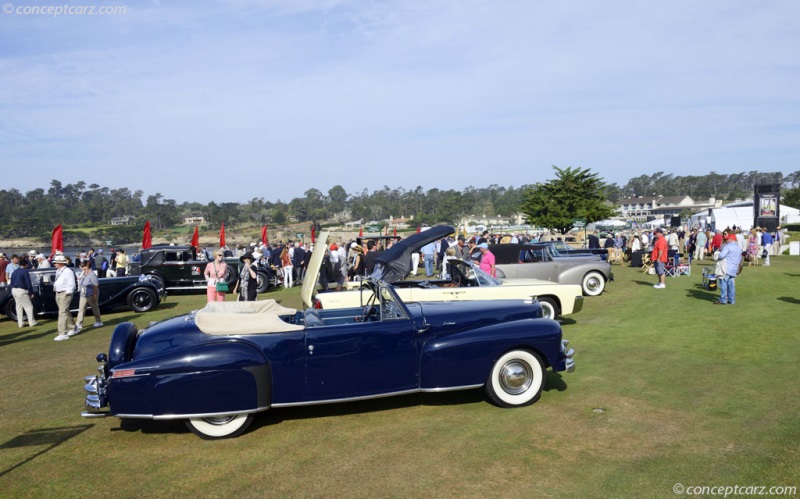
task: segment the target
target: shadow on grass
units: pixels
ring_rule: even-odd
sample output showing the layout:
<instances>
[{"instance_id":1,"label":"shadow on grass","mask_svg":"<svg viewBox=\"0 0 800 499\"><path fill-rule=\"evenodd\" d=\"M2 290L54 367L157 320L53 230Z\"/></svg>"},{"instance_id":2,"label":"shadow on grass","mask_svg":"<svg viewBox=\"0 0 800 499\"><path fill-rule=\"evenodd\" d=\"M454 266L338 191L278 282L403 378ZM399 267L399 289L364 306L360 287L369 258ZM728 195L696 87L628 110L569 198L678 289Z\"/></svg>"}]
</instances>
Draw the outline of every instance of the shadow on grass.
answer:
<instances>
[{"instance_id":1,"label":"shadow on grass","mask_svg":"<svg viewBox=\"0 0 800 499\"><path fill-rule=\"evenodd\" d=\"M476 404L489 404L484 389L467 390L438 393L421 393L359 401L327 404L312 406L269 409L263 413L257 413L247 433L263 427L277 425L285 421L306 420L385 411L417 406L442 406ZM122 419L118 428L114 428L110 431L141 432L147 434L190 433L183 420L158 421L139 419ZM567 385L559 373L548 372L546 377L544 391L563 391L567 389Z\"/></svg>"},{"instance_id":2,"label":"shadow on grass","mask_svg":"<svg viewBox=\"0 0 800 499\"><path fill-rule=\"evenodd\" d=\"M800 300L796 298L792 297L779 297L778 300L786 302L792 304L800 304Z\"/></svg>"},{"instance_id":3,"label":"shadow on grass","mask_svg":"<svg viewBox=\"0 0 800 499\"><path fill-rule=\"evenodd\" d=\"M687 290L687 296L693 298L705 301L712 301L718 298L718 293L715 291L706 290L701 284L695 285L695 289L691 289Z\"/></svg>"},{"instance_id":4,"label":"shadow on grass","mask_svg":"<svg viewBox=\"0 0 800 499\"><path fill-rule=\"evenodd\" d=\"M32 430L11 439L0 446L0 450L27 447L47 446L47 447L16 464L0 472L1 477L22 466L84 432L94 426L89 424L71 427L61 427Z\"/></svg>"},{"instance_id":5,"label":"shadow on grass","mask_svg":"<svg viewBox=\"0 0 800 499\"><path fill-rule=\"evenodd\" d=\"M651 287L658 282L657 280L649 281L644 281L636 280L632 282L634 283L641 286L651 286Z\"/></svg>"},{"instance_id":6,"label":"shadow on grass","mask_svg":"<svg viewBox=\"0 0 800 499\"><path fill-rule=\"evenodd\" d=\"M46 336L56 334L56 329L50 329L51 324L44 323L31 328L27 326L17 332L0 336L0 347L6 346L17 343L30 340L34 340ZM52 325L56 325L55 320Z\"/></svg>"}]
</instances>

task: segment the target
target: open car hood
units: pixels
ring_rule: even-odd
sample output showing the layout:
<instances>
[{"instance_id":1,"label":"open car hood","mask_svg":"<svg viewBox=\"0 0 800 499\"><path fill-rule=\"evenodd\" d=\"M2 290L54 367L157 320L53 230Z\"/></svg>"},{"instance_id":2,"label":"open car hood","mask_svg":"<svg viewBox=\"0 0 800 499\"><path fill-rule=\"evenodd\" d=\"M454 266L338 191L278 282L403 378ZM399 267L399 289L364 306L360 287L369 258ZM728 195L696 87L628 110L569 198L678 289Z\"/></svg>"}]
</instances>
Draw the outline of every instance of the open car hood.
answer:
<instances>
[{"instance_id":1,"label":"open car hood","mask_svg":"<svg viewBox=\"0 0 800 499\"><path fill-rule=\"evenodd\" d=\"M412 253L419 251L422 247L455 232L454 227L447 225L438 225L402 240L395 244L375 259L376 265L372 277L391 283L404 279L411 271L411 257Z\"/></svg>"},{"instance_id":2,"label":"open car hood","mask_svg":"<svg viewBox=\"0 0 800 499\"><path fill-rule=\"evenodd\" d=\"M309 262L303 284L301 295L303 302L306 307L313 307L312 300L314 291L318 281L322 261L326 252L329 234L329 231L322 231L314 244L314 248L311 259Z\"/></svg>"}]
</instances>

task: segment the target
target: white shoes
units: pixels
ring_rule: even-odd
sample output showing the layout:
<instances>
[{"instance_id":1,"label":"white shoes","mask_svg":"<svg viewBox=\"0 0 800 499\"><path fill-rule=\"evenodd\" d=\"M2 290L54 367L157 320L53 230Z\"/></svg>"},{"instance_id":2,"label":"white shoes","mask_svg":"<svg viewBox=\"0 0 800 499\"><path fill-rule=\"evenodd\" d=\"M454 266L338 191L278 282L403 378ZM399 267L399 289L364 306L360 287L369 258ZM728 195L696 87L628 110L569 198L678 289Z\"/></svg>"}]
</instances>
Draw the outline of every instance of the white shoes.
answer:
<instances>
[{"instance_id":1,"label":"white shoes","mask_svg":"<svg viewBox=\"0 0 800 499\"><path fill-rule=\"evenodd\" d=\"M67 340L71 337L67 334L59 334L53 339L56 341L60 341Z\"/></svg>"},{"instance_id":2,"label":"white shoes","mask_svg":"<svg viewBox=\"0 0 800 499\"><path fill-rule=\"evenodd\" d=\"M657 283L659 284L655 284L653 287L657 289L664 289L666 287L664 283Z\"/></svg>"},{"instance_id":3,"label":"white shoes","mask_svg":"<svg viewBox=\"0 0 800 499\"><path fill-rule=\"evenodd\" d=\"M98 321L93 324L93 327L98 328L96 327L101 327L103 326L103 322Z\"/></svg>"},{"instance_id":4,"label":"white shoes","mask_svg":"<svg viewBox=\"0 0 800 499\"><path fill-rule=\"evenodd\" d=\"M73 329L67 332L67 336L71 337L76 335L80 333L82 329L82 326L78 325L76 325Z\"/></svg>"}]
</instances>

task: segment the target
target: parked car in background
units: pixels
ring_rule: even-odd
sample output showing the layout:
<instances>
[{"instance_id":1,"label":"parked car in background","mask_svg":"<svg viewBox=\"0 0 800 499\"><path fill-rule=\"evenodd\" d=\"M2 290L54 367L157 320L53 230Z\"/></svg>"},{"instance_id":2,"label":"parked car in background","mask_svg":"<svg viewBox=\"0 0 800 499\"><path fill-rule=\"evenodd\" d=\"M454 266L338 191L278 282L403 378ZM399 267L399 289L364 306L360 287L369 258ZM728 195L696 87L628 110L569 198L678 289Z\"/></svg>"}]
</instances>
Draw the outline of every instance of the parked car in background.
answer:
<instances>
[{"instance_id":1,"label":"parked car in background","mask_svg":"<svg viewBox=\"0 0 800 499\"><path fill-rule=\"evenodd\" d=\"M569 257L578 256L595 255L599 257L599 259L606 261L608 258L608 249L600 248L585 248L577 249L570 246L562 241L550 241L546 242L533 243L538 244L547 245L551 247L553 256L556 257L562 256Z\"/></svg>"},{"instance_id":2,"label":"parked car in background","mask_svg":"<svg viewBox=\"0 0 800 499\"><path fill-rule=\"evenodd\" d=\"M365 307L347 309L299 311L282 307L274 301L209 303L204 309L152 325L140 331L130 322L115 327L108 353L98 355L100 374L86 377L86 417L116 416L122 418L183 419L194 433L205 439L233 437L245 431L256 413L267 409L359 400L396 395L482 388L494 403L503 407L520 407L534 403L542 394L546 369L571 372L574 368L573 354L557 322L541 317L541 306L528 300L403 303L390 284L369 279L363 289Z\"/></svg>"},{"instance_id":3,"label":"parked car in background","mask_svg":"<svg viewBox=\"0 0 800 499\"><path fill-rule=\"evenodd\" d=\"M372 276L393 284L398 295L404 302L443 301L461 301L519 299L539 301L545 318L557 319L561 316L579 312L583 305L582 288L578 285L560 284L538 279L495 279L470 262L452 258L448 263L449 277L445 279L407 280L399 278L407 276L411 269L410 252L414 252L427 243L442 237L442 233L453 228L448 226L439 227L413 235L395 244L389 254L379 256L380 269ZM351 308L361 305L360 282L350 282L347 286L350 291L331 293L318 293L313 297L322 255L309 262L303 290L305 306L327 309ZM321 235L319 242L326 244L325 236Z\"/></svg>"},{"instance_id":4,"label":"parked car in background","mask_svg":"<svg viewBox=\"0 0 800 499\"><path fill-rule=\"evenodd\" d=\"M102 278L98 279L100 300L98 304L101 309L109 310L117 308L126 308L136 312L146 312L156 307L166 296L163 289L155 281L145 276ZM30 277L35 294L32 300L34 307L34 312L37 316L46 315L57 315L58 311L53 285L57 268L30 269ZM0 288L0 312L13 320L17 319L15 300L11 293L11 287L5 286ZM80 295L76 292L73 296L71 311L78 312Z\"/></svg>"},{"instance_id":5,"label":"parked car in background","mask_svg":"<svg viewBox=\"0 0 800 499\"><path fill-rule=\"evenodd\" d=\"M198 259L195 248L188 246L155 246L141 251L141 264L132 264L132 274L138 274L150 276L164 288L168 291L183 290L206 290L207 282L204 276L205 267L209 262L205 260ZM267 267L259 266L257 270L258 293L267 292L276 282L274 272ZM234 257L224 259L228 268L224 278L228 283L232 290L238 278L239 259Z\"/></svg>"},{"instance_id":6,"label":"parked car in background","mask_svg":"<svg viewBox=\"0 0 800 499\"><path fill-rule=\"evenodd\" d=\"M588 296L596 296L602 294L608 281L613 280L613 274L609 263L599 260L598 255L555 256L553 250L548 244L500 244L490 245L489 249L495 255L498 278L536 278L564 284L579 284L582 288L584 294Z\"/></svg>"}]
</instances>

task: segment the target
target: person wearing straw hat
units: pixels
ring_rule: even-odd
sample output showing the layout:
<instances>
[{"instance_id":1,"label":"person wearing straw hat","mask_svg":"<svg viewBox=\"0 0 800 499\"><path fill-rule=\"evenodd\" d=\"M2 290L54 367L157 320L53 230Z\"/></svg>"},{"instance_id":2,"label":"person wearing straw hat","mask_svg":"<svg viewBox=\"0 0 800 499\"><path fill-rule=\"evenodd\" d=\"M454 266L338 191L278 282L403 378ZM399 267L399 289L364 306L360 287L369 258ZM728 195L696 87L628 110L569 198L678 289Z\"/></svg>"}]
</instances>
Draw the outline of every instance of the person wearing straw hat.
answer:
<instances>
[{"instance_id":1,"label":"person wearing straw hat","mask_svg":"<svg viewBox=\"0 0 800 499\"><path fill-rule=\"evenodd\" d=\"M57 268L55 281L53 286L56 294L56 301L59 310L58 315L58 334L55 338L55 341L61 341L69 339L75 332L75 324L70 312L70 306L72 301L72 297L76 288L76 282L74 272L67 265L69 260L62 254L54 256L52 264Z\"/></svg>"},{"instance_id":2,"label":"person wearing straw hat","mask_svg":"<svg viewBox=\"0 0 800 499\"><path fill-rule=\"evenodd\" d=\"M718 288L720 289L720 298L712 303L717 304L724 305L728 304L732 305L736 303L735 296L735 279L738 274L742 256L740 249L737 243L735 234L727 234L725 239L726 243L722 248L715 256L715 258L722 269L721 276L717 277Z\"/></svg>"}]
</instances>

